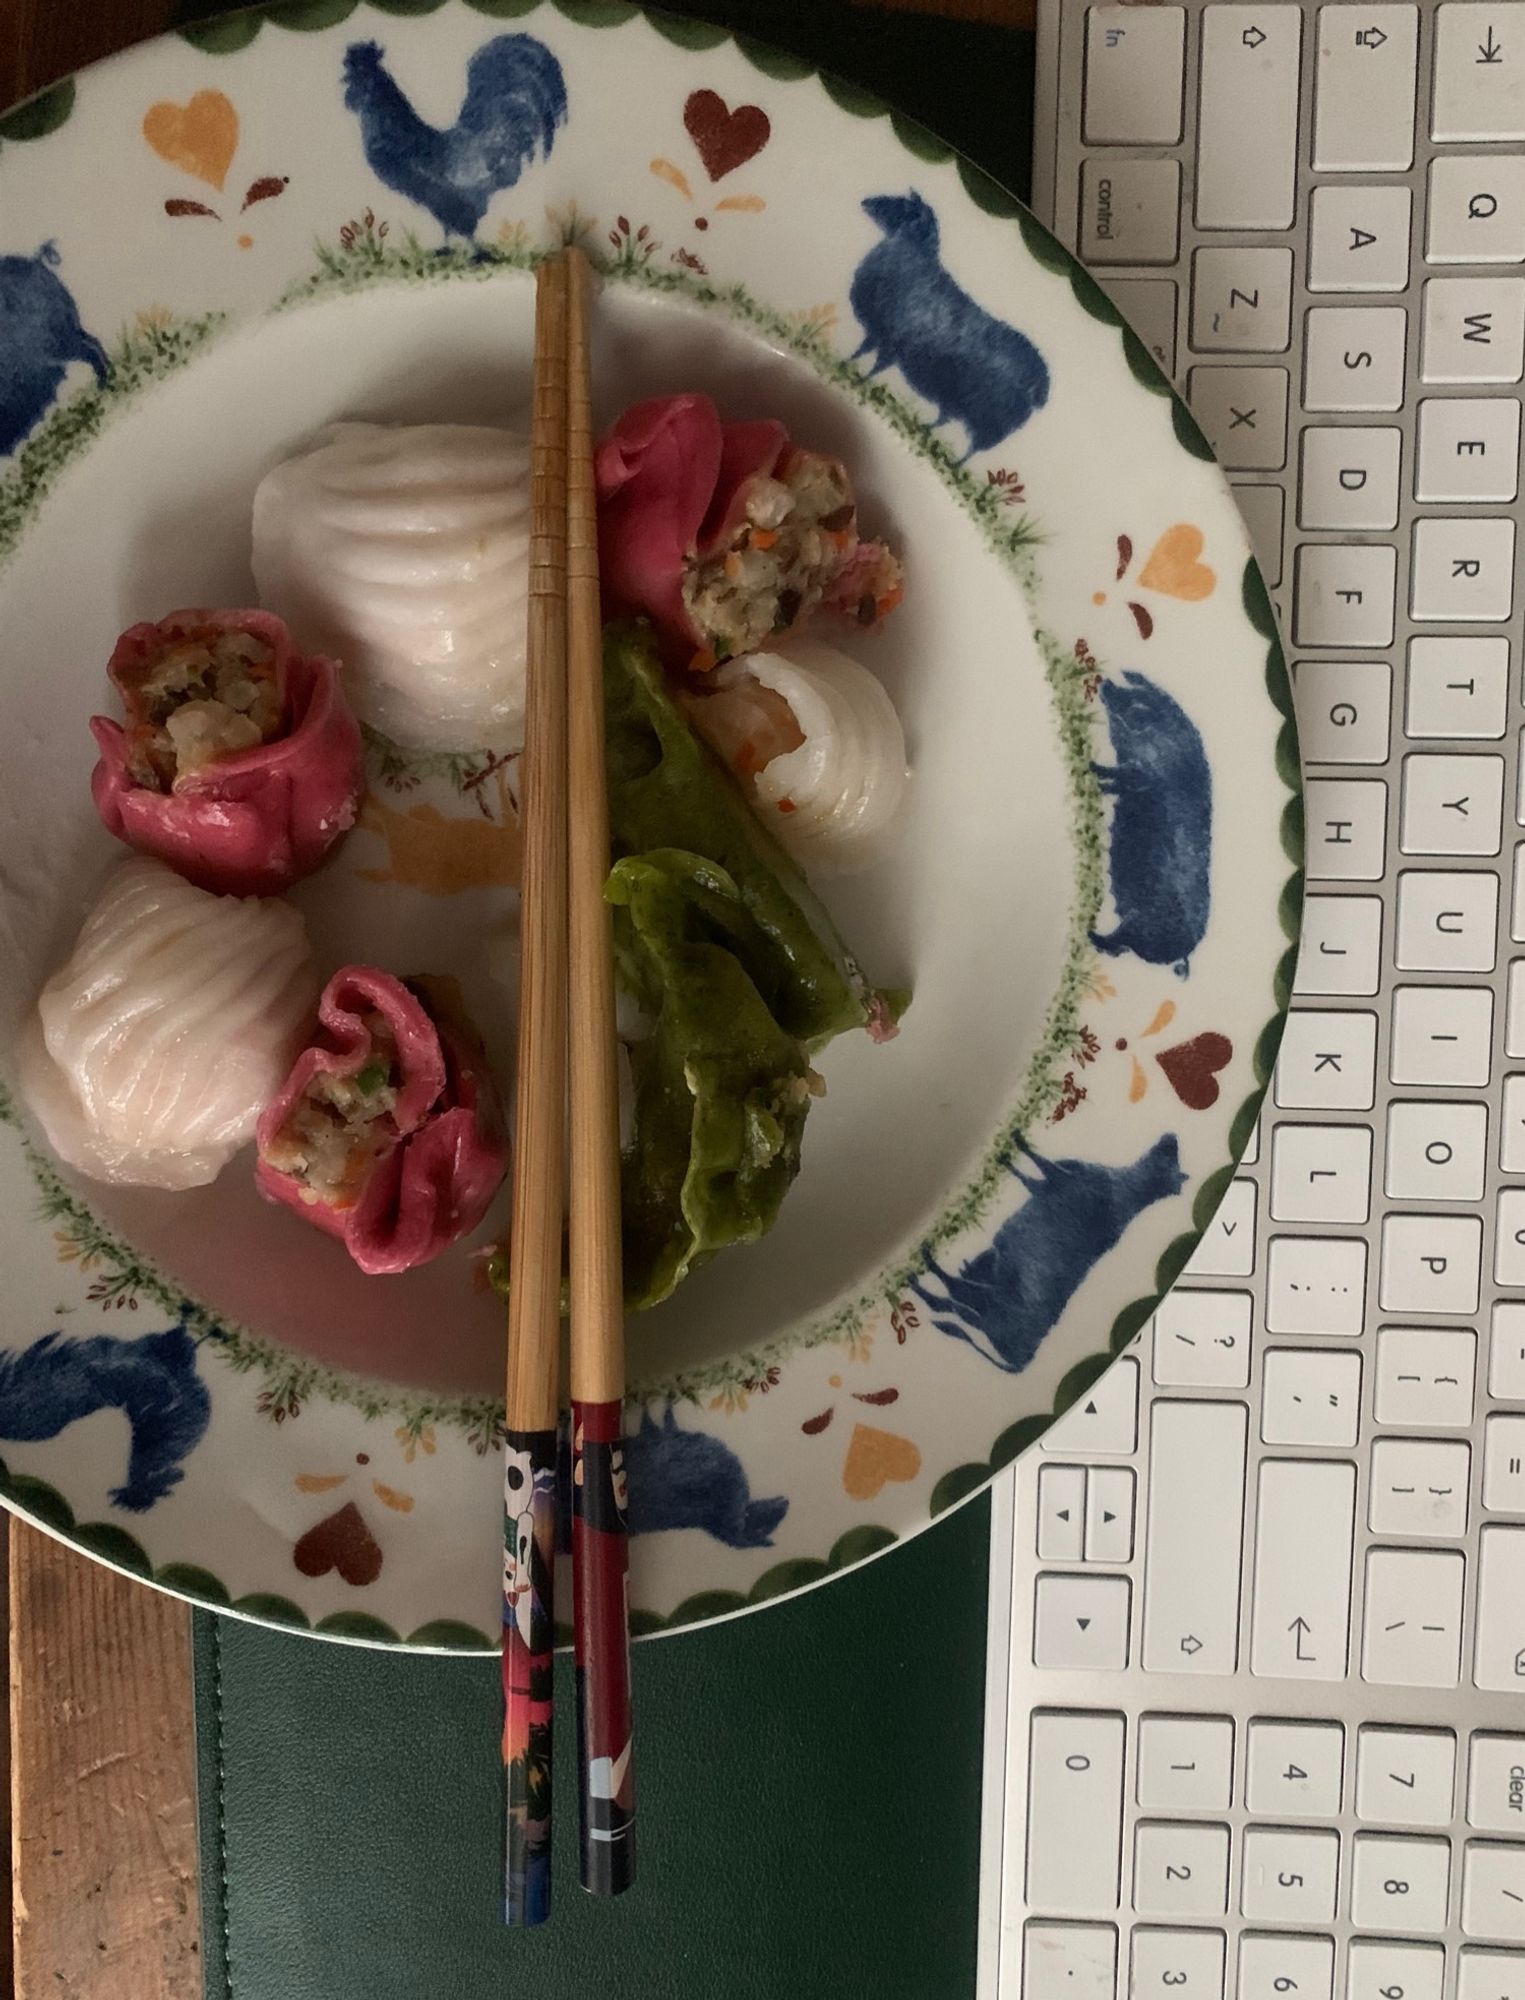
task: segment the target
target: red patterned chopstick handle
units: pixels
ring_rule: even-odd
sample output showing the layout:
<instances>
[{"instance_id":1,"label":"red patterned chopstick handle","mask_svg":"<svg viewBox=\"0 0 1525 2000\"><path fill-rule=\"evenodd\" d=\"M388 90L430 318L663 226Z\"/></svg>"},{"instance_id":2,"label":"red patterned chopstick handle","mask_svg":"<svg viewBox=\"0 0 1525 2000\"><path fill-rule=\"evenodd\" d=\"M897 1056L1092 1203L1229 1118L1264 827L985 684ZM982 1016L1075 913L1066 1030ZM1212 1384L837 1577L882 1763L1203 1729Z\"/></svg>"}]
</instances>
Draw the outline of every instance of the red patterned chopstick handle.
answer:
<instances>
[{"instance_id":1,"label":"red patterned chopstick handle","mask_svg":"<svg viewBox=\"0 0 1525 2000\"><path fill-rule=\"evenodd\" d=\"M573 1549L582 1885L593 1894L614 1895L629 1887L634 1877L634 1809L628 1618L628 1552L621 1402L573 1403Z\"/></svg>"},{"instance_id":2,"label":"red patterned chopstick handle","mask_svg":"<svg viewBox=\"0 0 1525 2000\"><path fill-rule=\"evenodd\" d=\"M505 1705L503 1752L507 1787L505 1919L511 1925L535 1925L549 1917L551 1892L551 1813L557 1433L553 1430L509 1430L504 1447L503 1681Z\"/></svg>"}]
</instances>

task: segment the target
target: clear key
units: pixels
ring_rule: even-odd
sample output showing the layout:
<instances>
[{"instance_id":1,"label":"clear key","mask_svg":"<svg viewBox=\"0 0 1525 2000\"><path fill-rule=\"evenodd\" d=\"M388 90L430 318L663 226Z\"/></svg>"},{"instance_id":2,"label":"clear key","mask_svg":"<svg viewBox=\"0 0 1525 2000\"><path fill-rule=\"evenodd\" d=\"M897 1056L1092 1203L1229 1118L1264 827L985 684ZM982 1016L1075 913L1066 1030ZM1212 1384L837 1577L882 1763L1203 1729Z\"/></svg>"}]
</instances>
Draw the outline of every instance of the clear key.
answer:
<instances>
[{"instance_id":1,"label":"clear key","mask_svg":"<svg viewBox=\"0 0 1525 2000\"><path fill-rule=\"evenodd\" d=\"M1418 11L1415 5L1374 5L1354 10L1348 5L1325 5L1319 9L1313 166L1320 171L1401 171L1413 161Z\"/></svg>"}]
</instances>

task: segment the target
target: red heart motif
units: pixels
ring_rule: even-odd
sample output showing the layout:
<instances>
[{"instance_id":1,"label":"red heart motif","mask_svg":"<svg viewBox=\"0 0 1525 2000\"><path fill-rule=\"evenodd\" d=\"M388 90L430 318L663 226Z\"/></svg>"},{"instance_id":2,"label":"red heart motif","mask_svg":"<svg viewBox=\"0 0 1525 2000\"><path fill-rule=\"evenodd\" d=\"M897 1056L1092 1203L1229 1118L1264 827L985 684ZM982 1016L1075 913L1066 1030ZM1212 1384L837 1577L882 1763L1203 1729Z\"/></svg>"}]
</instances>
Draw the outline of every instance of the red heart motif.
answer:
<instances>
[{"instance_id":1,"label":"red heart motif","mask_svg":"<svg viewBox=\"0 0 1525 2000\"><path fill-rule=\"evenodd\" d=\"M1157 1053L1156 1059L1182 1103L1192 1110L1206 1110L1218 1100L1220 1089L1216 1074L1232 1060L1233 1048L1229 1039L1220 1033L1206 1032L1186 1042Z\"/></svg>"},{"instance_id":2,"label":"red heart motif","mask_svg":"<svg viewBox=\"0 0 1525 2000\"><path fill-rule=\"evenodd\" d=\"M383 1552L353 1501L307 1530L294 1547L294 1562L300 1573L315 1578L335 1568L346 1582L357 1588L374 1582L382 1569Z\"/></svg>"},{"instance_id":3,"label":"red heart motif","mask_svg":"<svg viewBox=\"0 0 1525 2000\"><path fill-rule=\"evenodd\" d=\"M684 106L684 124L713 183L755 157L767 144L772 131L766 112L756 105L744 104L731 111L721 97L710 89L691 92Z\"/></svg>"}]
</instances>

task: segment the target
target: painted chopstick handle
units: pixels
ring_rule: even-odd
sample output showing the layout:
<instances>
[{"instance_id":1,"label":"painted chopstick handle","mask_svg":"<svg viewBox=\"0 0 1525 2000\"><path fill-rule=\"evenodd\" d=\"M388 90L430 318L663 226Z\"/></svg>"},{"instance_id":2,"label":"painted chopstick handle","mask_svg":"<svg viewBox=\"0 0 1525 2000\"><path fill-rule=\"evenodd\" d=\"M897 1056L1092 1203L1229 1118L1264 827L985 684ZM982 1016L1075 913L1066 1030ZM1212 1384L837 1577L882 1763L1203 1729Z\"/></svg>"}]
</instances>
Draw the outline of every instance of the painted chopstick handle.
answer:
<instances>
[{"instance_id":1,"label":"painted chopstick handle","mask_svg":"<svg viewBox=\"0 0 1525 2000\"><path fill-rule=\"evenodd\" d=\"M596 1895L616 1895L634 1880L634 1807L628 1613L628 1547L622 1443L623 1404L618 1401L573 1404L573 1555L582 1887Z\"/></svg>"},{"instance_id":2,"label":"painted chopstick handle","mask_svg":"<svg viewBox=\"0 0 1525 2000\"><path fill-rule=\"evenodd\" d=\"M505 1920L510 1925L536 1925L548 1919L551 1899L552 1757L557 1431L508 1430L504 1450L503 1686L505 1707L502 1751L507 1784Z\"/></svg>"}]
</instances>

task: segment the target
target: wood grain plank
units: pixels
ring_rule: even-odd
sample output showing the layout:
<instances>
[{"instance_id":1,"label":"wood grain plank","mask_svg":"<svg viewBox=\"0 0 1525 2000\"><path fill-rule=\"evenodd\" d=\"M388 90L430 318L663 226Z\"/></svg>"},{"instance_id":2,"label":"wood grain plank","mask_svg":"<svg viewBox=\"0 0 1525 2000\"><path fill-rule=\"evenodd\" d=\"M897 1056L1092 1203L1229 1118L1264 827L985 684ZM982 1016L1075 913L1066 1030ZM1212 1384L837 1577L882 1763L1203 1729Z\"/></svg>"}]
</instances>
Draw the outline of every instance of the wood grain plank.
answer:
<instances>
[{"instance_id":1,"label":"wood grain plank","mask_svg":"<svg viewBox=\"0 0 1525 2000\"><path fill-rule=\"evenodd\" d=\"M0 0L0 106L31 94L86 64L167 29L176 10L172 0L67 0Z\"/></svg>"},{"instance_id":2,"label":"wood grain plank","mask_svg":"<svg viewBox=\"0 0 1525 2000\"><path fill-rule=\"evenodd\" d=\"M16 2000L201 2000L203 1989L197 1871L196 1790L189 1615L186 1606L88 1561L21 1522L11 1523L10 1614L13 1912Z\"/></svg>"}]
</instances>

